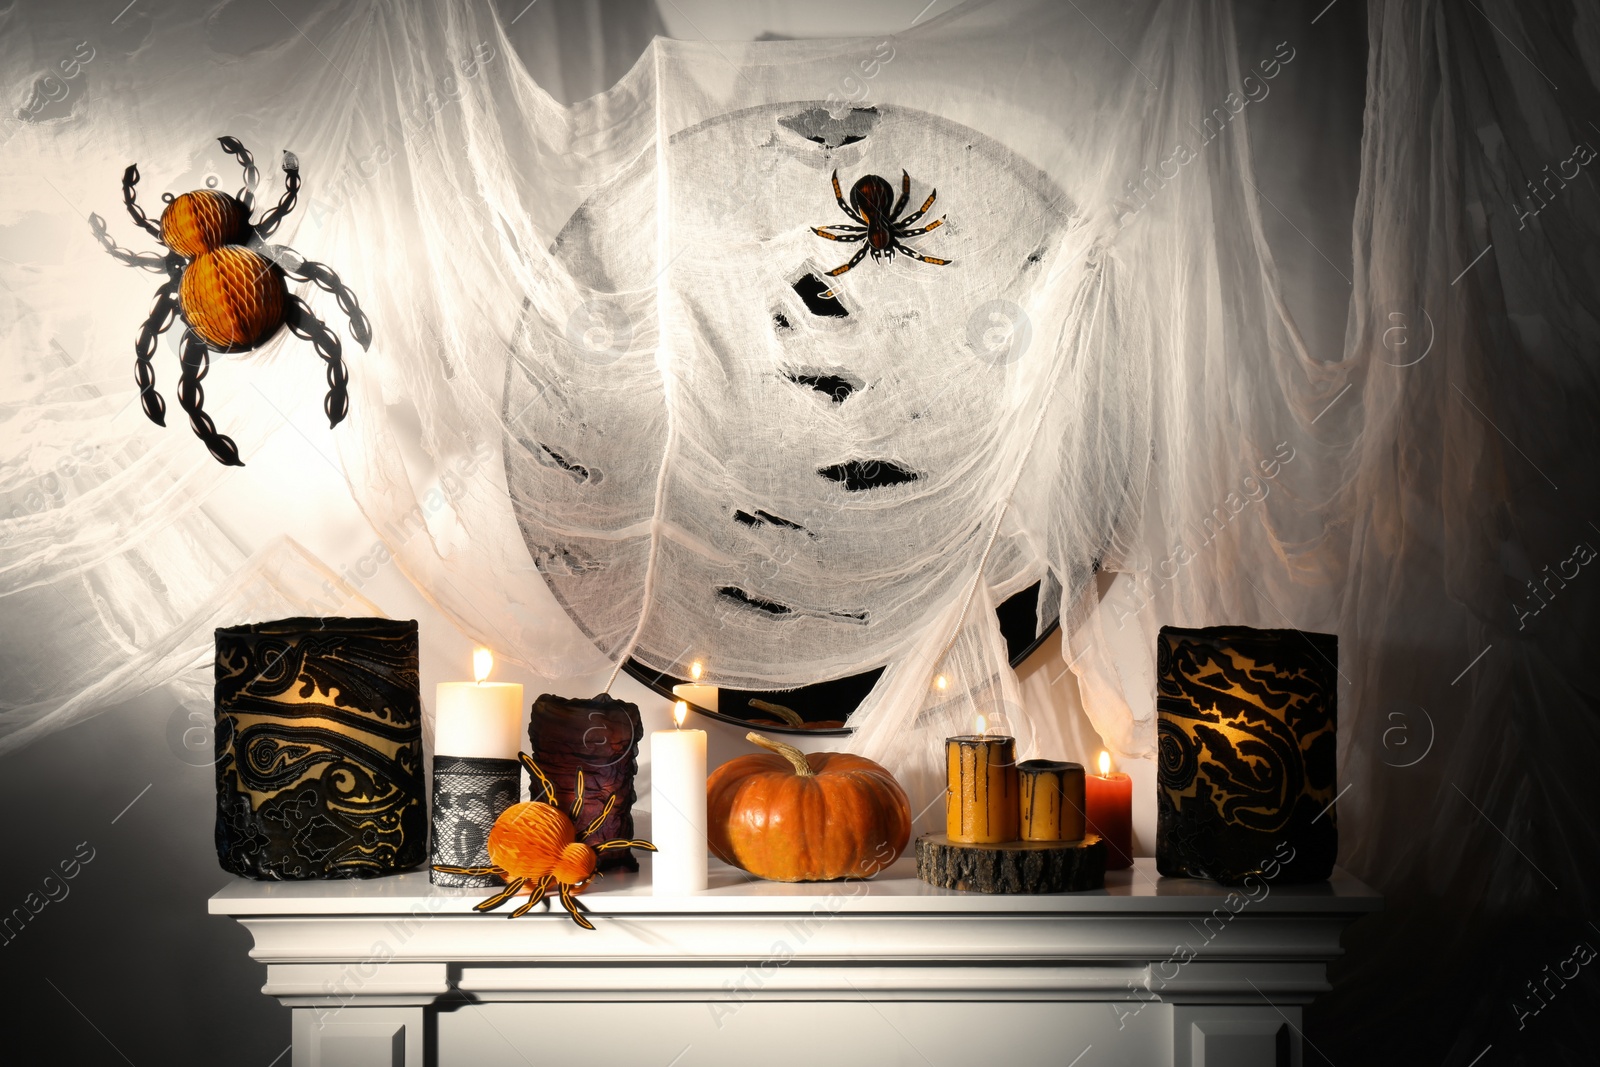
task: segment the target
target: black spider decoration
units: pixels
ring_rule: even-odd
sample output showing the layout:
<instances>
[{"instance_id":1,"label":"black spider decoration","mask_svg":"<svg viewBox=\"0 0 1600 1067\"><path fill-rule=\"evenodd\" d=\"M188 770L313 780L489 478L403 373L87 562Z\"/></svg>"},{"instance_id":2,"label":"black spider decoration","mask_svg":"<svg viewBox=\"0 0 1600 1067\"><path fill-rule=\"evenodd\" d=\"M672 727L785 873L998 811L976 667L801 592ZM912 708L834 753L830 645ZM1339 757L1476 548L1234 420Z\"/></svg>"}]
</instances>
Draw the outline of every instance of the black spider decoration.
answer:
<instances>
[{"instance_id":1,"label":"black spider decoration","mask_svg":"<svg viewBox=\"0 0 1600 1067\"><path fill-rule=\"evenodd\" d=\"M286 325L298 338L310 340L327 367L328 390L323 409L334 427L348 414L347 375L340 341L297 295L288 293L284 275L313 283L333 295L350 320L350 333L363 349L369 348L372 330L354 295L331 269L281 246L270 249L263 243L295 206L300 183L298 161L291 151L282 154L286 188L277 205L253 226L250 221L259 173L251 154L236 138L223 136L219 145L241 163L245 183L236 197L210 188L163 197L167 204L158 223L151 222L136 202L137 165L128 165L123 176L124 202L134 222L168 248L168 254L136 253L116 245L99 214L90 215L91 229L105 249L124 264L166 274L169 280L157 290L155 304L136 342L136 378L145 415L164 427L165 401L156 390L152 360L160 337L180 315L185 323L177 396L195 432L220 464L243 466L235 442L219 432L203 409L204 393L201 382L208 371L210 352L245 352L261 346Z\"/></svg>"},{"instance_id":2,"label":"black spider decoration","mask_svg":"<svg viewBox=\"0 0 1600 1067\"><path fill-rule=\"evenodd\" d=\"M845 242L864 241L863 246L844 264L826 273L829 277L839 276L855 267L870 251L875 261L892 260L897 250L918 261L936 265L949 265L952 261L922 255L903 243L904 239L928 233L945 223L944 216L921 228L909 228L927 213L937 198L936 188L919 209L903 219L899 218L910 197L909 173L903 170L901 192L891 207L893 188L887 179L874 174L865 175L852 186L848 204L844 198L836 170L832 177L833 189L838 206L859 225L841 224L824 227L812 227L814 233L830 240Z\"/></svg>"}]
</instances>

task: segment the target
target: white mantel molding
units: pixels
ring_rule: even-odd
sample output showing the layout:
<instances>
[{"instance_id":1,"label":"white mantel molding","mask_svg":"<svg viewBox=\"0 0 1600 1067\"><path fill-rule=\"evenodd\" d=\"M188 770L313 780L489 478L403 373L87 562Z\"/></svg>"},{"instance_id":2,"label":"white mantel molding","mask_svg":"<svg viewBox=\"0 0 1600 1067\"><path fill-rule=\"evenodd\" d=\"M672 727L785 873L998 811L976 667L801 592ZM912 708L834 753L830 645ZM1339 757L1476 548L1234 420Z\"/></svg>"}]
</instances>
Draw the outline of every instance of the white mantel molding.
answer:
<instances>
[{"instance_id":1,"label":"white mantel molding","mask_svg":"<svg viewBox=\"0 0 1600 1067\"><path fill-rule=\"evenodd\" d=\"M1299 1065L1299 1007L1328 989L1325 964L1340 954L1339 935L1349 923L1381 906L1381 897L1342 871L1318 886L1256 884L1252 892L1192 880L1160 879L1150 859L1108 876L1106 890L1082 894L994 896L933 888L916 880L905 859L869 883L787 884L753 881L734 869L714 864L710 890L680 897L653 897L645 873L608 877L582 895L597 929L581 930L558 907L515 919L470 910L488 891L433 888L423 871L369 881L278 883L237 881L211 898L211 913L235 917L254 937L253 957L269 966L265 992L295 1009L295 1065L454 1063L471 1048L486 1055L519 1039L548 1046L550 1024L565 1017L651 1018L657 1028L679 1029L714 1062L781 1062L756 1043L745 1049L735 1031L803 1004L825 1032L873 1024L860 1008L894 1005L934 1051L959 1045L950 1002L991 1004L990 1010L1016 1015L1017 1041L1040 1046L1040 1063L1065 1063L1046 1031L1091 1037L1133 1059L1103 1060L1194 1067ZM597 1063L574 1043L566 1062ZM421 1037L431 1027L434 1060Z\"/></svg>"}]
</instances>

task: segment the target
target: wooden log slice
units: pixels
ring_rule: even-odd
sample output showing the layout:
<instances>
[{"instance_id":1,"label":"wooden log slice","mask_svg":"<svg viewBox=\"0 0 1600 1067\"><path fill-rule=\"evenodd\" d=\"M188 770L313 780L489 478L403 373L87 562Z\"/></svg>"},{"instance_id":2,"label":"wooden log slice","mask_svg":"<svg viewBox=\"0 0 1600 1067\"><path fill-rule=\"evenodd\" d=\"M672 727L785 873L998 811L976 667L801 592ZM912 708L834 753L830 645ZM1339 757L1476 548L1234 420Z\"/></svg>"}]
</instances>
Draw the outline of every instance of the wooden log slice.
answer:
<instances>
[{"instance_id":1,"label":"wooden log slice","mask_svg":"<svg viewBox=\"0 0 1600 1067\"><path fill-rule=\"evenodd\" d=\"M985 893L1030 894L1093 890L1105 887L1106 848L1099 836L1089 835L1080 841L1060 842L1019 841L997 844L966 844L951 841L945 834L929 834L916 840L917 875L920 880L939 887Z\"/></svg>"}]
</instances>

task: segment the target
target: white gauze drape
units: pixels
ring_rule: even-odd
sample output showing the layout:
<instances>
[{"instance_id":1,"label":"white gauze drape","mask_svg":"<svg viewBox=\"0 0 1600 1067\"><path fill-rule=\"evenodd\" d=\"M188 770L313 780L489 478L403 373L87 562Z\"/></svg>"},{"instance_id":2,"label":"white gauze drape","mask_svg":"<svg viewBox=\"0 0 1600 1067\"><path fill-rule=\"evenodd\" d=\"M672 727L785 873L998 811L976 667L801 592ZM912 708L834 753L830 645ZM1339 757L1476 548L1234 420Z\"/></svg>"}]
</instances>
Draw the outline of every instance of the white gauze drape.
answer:
<instances>
[{"instance_id":1,"label":"white gauze drape","mask_svg":"<svg viewBox=\"0 0 1600 1067\"><path fill-rule=\"evenodd\" d=\"M986 714L1046 749L1060 725L1021 706L991 607L1037 581L1067 627L1097 729L1118 752L1149 750L1153 712L1091 635L1098 626L1150 626L1162 582L1180 578L1212 613L1274 623L1268 603L1317 604L1301 572L1274 562L1238 583L1238 558L1283 560L1283 544L1321 532L1313 503L1320 448L1302 429L1340 382L1310 362L1283 317L1249 182L1244 110L1292 67L1294 47L1237 57L1227 5L975 3L884 40L723 44L657 40L616 88L570 108L557 104L523 72L491 10L476 4L351 3L308 11L296 31L249 49L222 19L144 11L140 40L98 49L72 114L13 127L8 203L53 220L64 244L56 264L11 272L7 346L36 377L17 393L5 467L20 493L79 438L138 457L122 465L81 465L46 505L7 522L8 621L75 649L69 663L16 652L12 729L70 720L94 702L63 703L143 647L138 635L179 632L191 664L202 660L215 597L245 560L205 525L205 492L221 477L180 424L158 431L126 405L127 355L151 280L104 257L73 213L101 210L126 243L138 234L114 208L121 165L140 161L143 196L237 180L213 138L240 136L271 176L278 145L294 147L306 182L299 209L273 239L340 270L375 325L370 353L347 343L352 414L333 434L351 493L410 578L466 632L553 677L577 675L624 656L679 675L698 659L712 682L775 689L888 665L854 722L853 743L929 790L937 740ZM261 403L263 374L310 376L302 343L281 338L257 354L214 360L207 402L246 455L281 413ZM909 217L938 191L904 248L948 264L869 258L831 277L862 246L817 235L857 224L834 198L833 174L844 192L879 174ZM5 39L18 65L68 46L66 24L31 11ZM304 610L337 611L352 590L318 575ZM50 336L81 337L82 360L53 369ZM206 63L205 94L161 71ZM1124 575L1097 610L1095 571ZM342 330L338 306L310 289L310 304ZM88 304L68 279L88 276L104 295ZM1134 611L1118 598L1122 582L1145 583ZM89 376L104 396L78 399Z\"/></svg>"}]
</instances>

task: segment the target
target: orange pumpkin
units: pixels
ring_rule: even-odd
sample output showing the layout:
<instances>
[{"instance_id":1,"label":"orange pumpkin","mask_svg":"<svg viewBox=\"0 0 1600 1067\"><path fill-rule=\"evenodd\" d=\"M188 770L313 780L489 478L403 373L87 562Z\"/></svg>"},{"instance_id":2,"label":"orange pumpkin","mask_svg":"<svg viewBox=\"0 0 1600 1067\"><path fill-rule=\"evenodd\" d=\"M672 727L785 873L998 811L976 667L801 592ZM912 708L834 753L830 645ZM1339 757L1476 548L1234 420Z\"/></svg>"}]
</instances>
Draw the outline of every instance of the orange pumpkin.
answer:
<instances>
[{"instance_id":1,"label":"orange pumpkin","mask_svg":"<svg viewBox=\"0 0 1600 1067\"><path fill-rule=\"evenodd\" d=\"M789 745L750 732L746 738L774 753L741 756L719 767L708 779L708 835L711 851L722 860L763 878L779 881L814 881L871 877L896 860L909 842L911 823L910 803L904 791L887 769L865 757L837 752L806 754Z\"/></svg>"}]
</instances>

